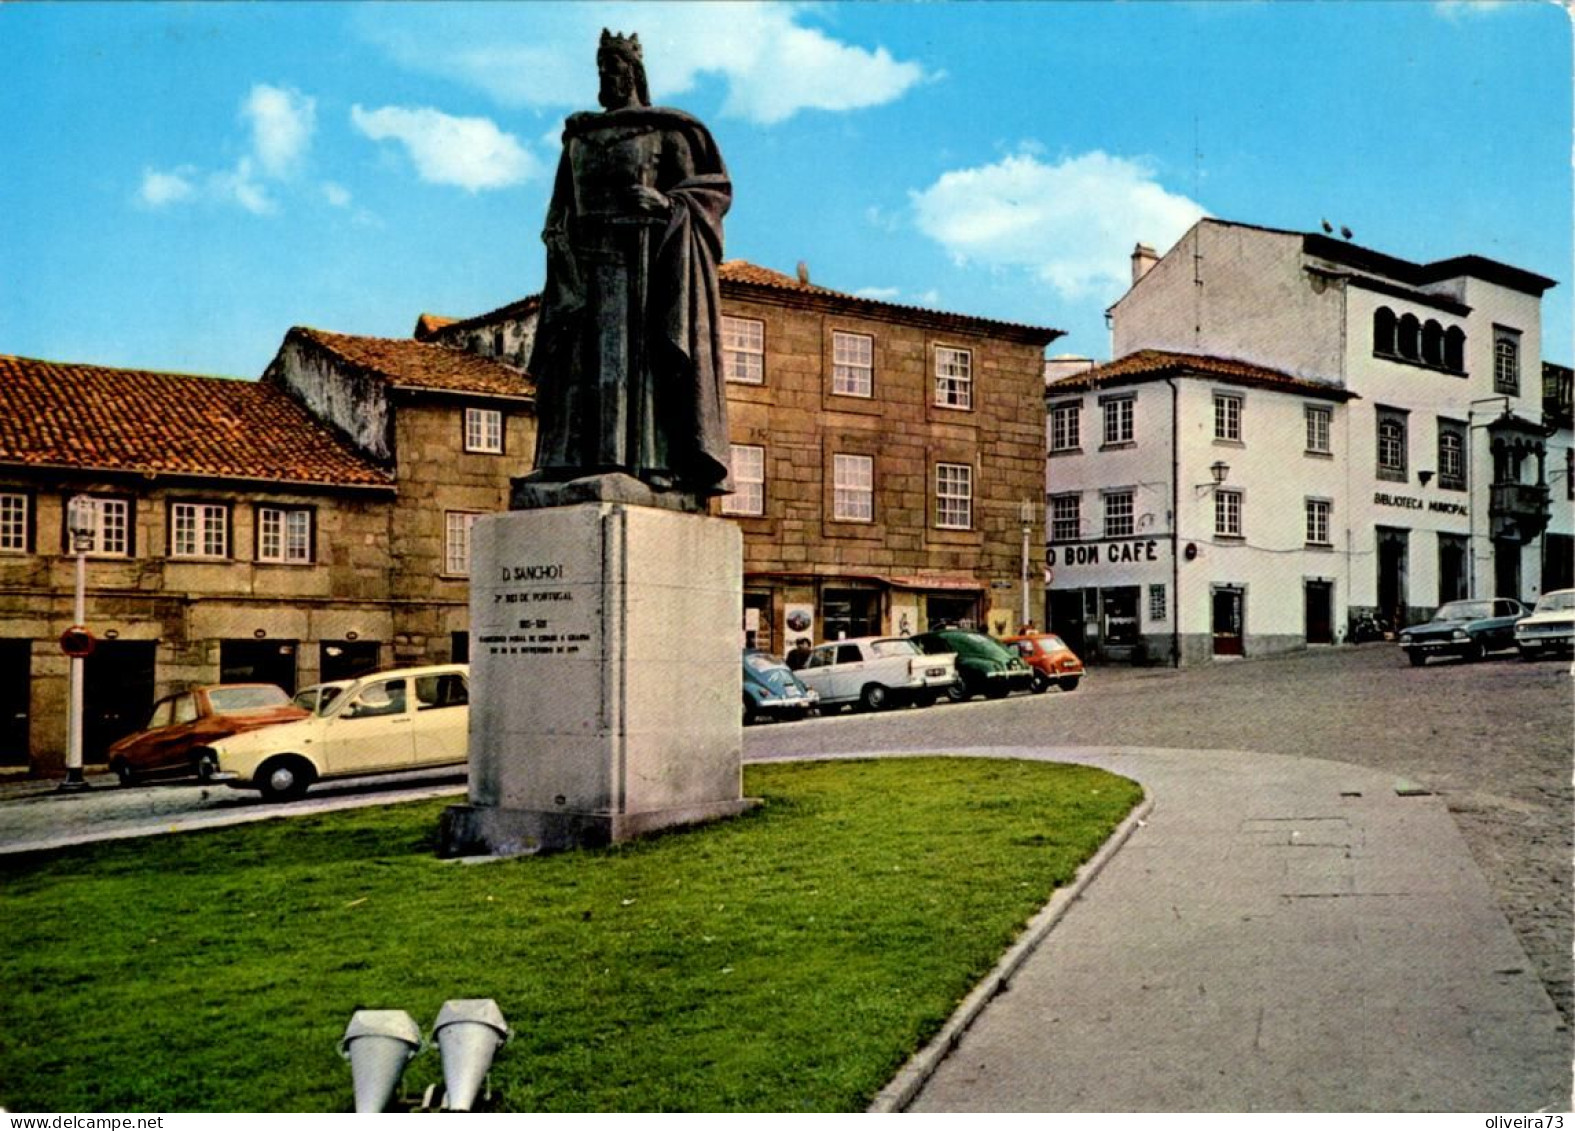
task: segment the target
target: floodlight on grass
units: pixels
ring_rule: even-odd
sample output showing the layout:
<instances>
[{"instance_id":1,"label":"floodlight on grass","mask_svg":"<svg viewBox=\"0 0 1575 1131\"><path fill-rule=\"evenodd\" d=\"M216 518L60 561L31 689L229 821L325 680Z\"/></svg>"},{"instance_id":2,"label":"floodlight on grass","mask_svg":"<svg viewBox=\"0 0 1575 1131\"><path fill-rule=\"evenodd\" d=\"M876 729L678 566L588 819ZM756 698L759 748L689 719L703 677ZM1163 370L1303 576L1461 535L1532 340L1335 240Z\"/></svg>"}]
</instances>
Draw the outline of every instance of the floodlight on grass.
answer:
<instances>
[{"instance_id":1,"label":"floodlight on grass","mask_svg":"<svg viewBox=\"0 0 1575 1131\"><path fill-rule=\"evenodd\" d=\"M471 1110L496 1053L511 1036L500 1009L494 999L455 999L444 1003L434 1025L433 1035L442 1057L446 1095L446 1106L450 1111L467 1112Z\"/></svg>"},{"instance_id":2,"label":"floodlight on grass","mask_svg":"<svg viewBox=\"0 0 1575 1131\"><path fill-rule=\"evenodd\" d=\"M407 1063L421 1048L423 1043L419 1026L407 1012L399 1010L359 1010L353 1014L340 1044L340 1052L352 1065L356 1113L380 1113L384 1111L397 1088Z\"/></svg>"}]
</instances>

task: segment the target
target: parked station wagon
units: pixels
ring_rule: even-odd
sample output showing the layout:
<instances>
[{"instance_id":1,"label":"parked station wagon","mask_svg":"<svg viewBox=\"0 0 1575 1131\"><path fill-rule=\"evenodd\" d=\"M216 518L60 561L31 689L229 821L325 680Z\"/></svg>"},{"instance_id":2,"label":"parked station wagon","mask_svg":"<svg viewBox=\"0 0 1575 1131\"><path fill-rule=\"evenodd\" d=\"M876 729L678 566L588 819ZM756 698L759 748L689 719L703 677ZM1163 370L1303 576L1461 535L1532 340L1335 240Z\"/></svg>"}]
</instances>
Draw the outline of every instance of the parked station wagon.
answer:
<instances>
[{"instance_id":1,"label":"parked station wagon","mask_svg":"<svg viewBox=\"0 0 1575 1131\"><path fill-rule=\"evenodd\" d=\"M238 789L257 789L269 800L297 799L317 780L466 762L468 755L468 668L464 665L438 665L373 673L356 679L308 718L227 739L211 746L218 769L214 777Z\"/></svg>"}]
</instances>

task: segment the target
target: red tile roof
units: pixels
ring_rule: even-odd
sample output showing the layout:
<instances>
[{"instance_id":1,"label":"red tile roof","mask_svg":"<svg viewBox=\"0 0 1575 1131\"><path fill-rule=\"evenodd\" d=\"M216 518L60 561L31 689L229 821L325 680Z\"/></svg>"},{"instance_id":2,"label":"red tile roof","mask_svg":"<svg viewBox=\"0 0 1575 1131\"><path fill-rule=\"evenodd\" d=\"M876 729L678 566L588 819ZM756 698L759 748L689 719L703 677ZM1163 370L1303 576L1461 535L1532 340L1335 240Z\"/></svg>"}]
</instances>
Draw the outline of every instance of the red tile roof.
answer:
<instances>
[{"instance_id":1,"label":"red tile roof","mask_svg":"<svg viewBox=\"0 0 1575 1131\"><path fill-rule=\"evenodd\" d=\"M392 486L393 474L360 456L279 387L257 382L54 362L0 355L0 464L173 474L341 486Z\"/></svg>"},{"instance_id":2,"label":"red tile roof","mask_svg":"<svg viewBox=\"0 0 1575 1131\"><path fill-rule=\"evenodd\" d=\"M491 395L527 399L534 396L534 383L521 371L500 362L457 349L408 339L388 339L341 334L304 327L291 328L285 342L298 341L359 370L388 381L395 388Z\"/></svg>"},{"instance_id":3,"label":"red tile roof","mask_svg":"<svg viewBox=\"0 0 1575 1131\"><path fill-rule=\"evenodd\" d=\"M413 335L417 340L426 340L445 327L455 324L457 320L452 317L423 313L418 318Z\"/></svg>"},{"instance_id":4,"label":"red tile roof","mask_svg":"<svg viewBox=\"0 0 1575 1131\"><path fill-rule=\"evenodd\" d=\"M1173 376L1195 376L1241 385L1266 388L1342 401L1354 398L1356 394L1339 385L1300 378L1286 372L1231 358L1156 350L1140 350L1116 360L1050 383L1046 391L1052 395L1161 379Z\"/></svg>"}]
</instances>

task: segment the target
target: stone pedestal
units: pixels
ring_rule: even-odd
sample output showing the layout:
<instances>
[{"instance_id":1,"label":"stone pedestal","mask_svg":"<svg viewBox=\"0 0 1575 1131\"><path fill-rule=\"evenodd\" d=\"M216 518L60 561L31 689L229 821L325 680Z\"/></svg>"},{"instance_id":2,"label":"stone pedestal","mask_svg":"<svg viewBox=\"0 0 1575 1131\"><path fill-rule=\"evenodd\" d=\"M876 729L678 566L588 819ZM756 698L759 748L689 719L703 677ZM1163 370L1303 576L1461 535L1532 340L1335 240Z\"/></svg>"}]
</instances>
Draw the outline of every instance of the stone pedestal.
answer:
<instances>
[{"instance_id":1,"label":"stone pedestal","mask_svg":"<svg viewBox=\"0 0 1575 1131\"><path fill-rule=\"evenodd\" d=\"M740 629L742 541L736 524L705 515L603 500L483 516L472 527L469 803L444 813L439 851L445 856L522 854L610 843L663 828L738 814L748 806L741 793Z\"/></svg>"}]
</instances>

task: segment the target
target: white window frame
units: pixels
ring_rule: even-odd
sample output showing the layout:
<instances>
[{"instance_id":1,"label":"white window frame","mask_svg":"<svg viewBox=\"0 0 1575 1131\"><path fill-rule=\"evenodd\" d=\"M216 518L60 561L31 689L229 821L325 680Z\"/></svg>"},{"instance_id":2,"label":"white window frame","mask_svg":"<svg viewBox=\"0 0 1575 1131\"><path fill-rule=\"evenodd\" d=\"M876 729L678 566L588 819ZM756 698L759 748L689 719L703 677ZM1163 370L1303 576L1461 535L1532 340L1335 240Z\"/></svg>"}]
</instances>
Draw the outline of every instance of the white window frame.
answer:
<instances>
[{"instance_id":1,"label":"white window frame","mask_svg":"<svg viewBox=\"0 0 1575 1131\"><path fill-rule=\"evenodd\" d=\"M973 467L967 464L937 462L935 466L935 521L937 529L956 530L972 530L972 507Z\"/></svg>"},{"instance_id":2,"label":"white window frame","mask_svg":"<svg viewBox=\"0 0 1575 1131\"><path fill-rule=\"evenodd\" d=\"M765 324L762 320L723 315L721 328L724 380L735 383L761 385L765 383L764 360Z\"/></svg>"},{"instance_id":3,"label":"white window frame","mask_svg":"<svg viewBox=\"0 0 1575 1131\"><path fill-rule=\"evenodd\" d=\"M1408 472L1409 439L1408 432L1408 421L1404 413L1392 409L1378 408L1377 413L1376 431L1377 435L1377 473L1380 478L1404 480Z\"/></svg>"},{"instance_id":4,"label":"white window frame","mask_svg":"<svg viewBox=\"0 0 1575 1131\"><path fill-rule=\"evenodd\" d=\"M1305 405L1304 409L1306 426L1306 451L1313 454L1324 455L1332 454L1332 410L1329 406L1319 405Z\"/></svg>"},{"instance_id":5,"label":"white window frame","mask_svg":"<svg viewBox=\"0 0 1575 1131\"><path fill-rule=\"evenodd\" d=\"M170 534L169 557L185 560L219 560L229 557L229 508L223 504L175 501L170 503Z\"/></svg>"},{"instance_id":6,"label":"white window frame","mask_svg":"<svg viewBox=\"0 0 1575 1131\"><path fill-rule=\"evenodd\" d=\"M28 494L19 492L0 492L0 553L27 553L31 498Z\"/></svg>"},{"instance_id":7,"label":"white window frame","mask_svg":"<svg viewBox=\"0 0 1575 1131\"><path fill-rule=\"evenodd\" d=\"M1103 421L1103 446L1108 447L1127 445L1135 442L1135 397L1130 395L1110 398L1101 402Z\"/></svg>"},{"instance_id":8,"label":"white window frame","mask_svg":"<svg viewBox=\"0 0 1575 1131\"><path fill-rule=\"evenodd\" d=\"M756 445L731 444L730 449L730 470L735 489L733 493L722 497L721 512L726 515L743 516L762 516L765 512L765 447Z\"/></svg>"},{"instance_id":9,"label":"white window frame","mask_svg":"<svg viewBox=\"0 0 1575 1131\"><path fill-rule=\"evenodd\" d=\"M464 411L464 450L468 452L490 454L502 454L504 450L503 439L503 414L501 410L475 407L466 407Z\"/></svg>"},{"instance_id":10,"label":"white window frame","mask_svg":"<svg viewBox=\"0 0 1575 1131\"><path fill-rule=\"evenodd\" d=\"M1219 488L1214 492L1215 512L1214 532L1217 538L1239 539L1243 537L1243 493L1235 489Z\"/></svg>"},{"instance_id":11,"label":"white window frame","mask_svg":"<svg viewBox=\"0 0 1575 1131\"><path fill-rule=\"evenodd\" d=\"M1306 544L1310 546L1325 547L1332 546L1332 527L1333 501L1323 498L1306 498L1305 503L1306 529Z\"/></svg>"},{"instance_id":12,"label":"white window frame","mask_svg":"<svg viewBox=\"0 0 1575 1131\"><path fill-rule=\"evenodd\" d=\"M1081 493L1064 493L1050 496L1049 502L1050 518L1050 541L1057 544L1078 541L1082 537Z\"/></svg>"},{"instance_id":13,"label":"white window frame","mask_svg":"<svg viewBox=\"0 0 1575 1131\"><path fill-rule=\"evenodd\" d=\"M1103 536L1107 538L1130 537L1136 533L1135 490L1130 489L1102 492L1103 514Z\"/></svg>"},{"instance_id":14,"label":"white window frame","mask_svg":"<svg viewBox=\"0 0 1575 1131\"><path fill-rule=\"evenodd\" d=\"M1152 622L1168 622L1168 587L1163 583L1153 583L1148 586L1148 619Z\"/></svg>"},{"instance_id":15,"label":"white window frame","mask_svg":"<svg viewBox=\"0 0 1575 1131\"><path fill-rule=\"evenodd\" d=\"M833 459L833 519L837 521L856 522L873 522L873 457L835 452Z\"/></svg>"},{"instance_id":16,"label":"white window frame","mask_svg":"<svg viewBox=\"0 0 1575 1131\"><path fill-rule=\"evenodd\" d=\"M313 565L313 513L311 509L266 505L257 507L257 560L264 563L294 565Z\"/></svg>"},{"instance_id":17,"label":"white window frame","mask_svg":"<svg viewBox=\"0 0 1575 1131\"><path fill-rule=\"evenodd\" d=\"M1054 453L1077 451L1081 450L1080 424L1081 402L1072 401L1052 405L1050 411L1050 451Z\"/></svg>"},{"instance_id":18,"label":"white window frame","mask_svg":"<svg viewBox=\"0 0 1575 1131\"><path fill-rule=\"evenodd\" d=\"M1519 396L1520 391L1520 331L1505 326L1494 326L1494 393Z\"/></svg>"},{"instance_id":19,"label":"white window frame","mask_svg":"<svg viewBox=\"0 0 1575 1131\"><path fill-rule=\"evenodd\" d=\"M1227 393L1215 393L1213 398L1214 410L1214 440L1230 443L1242 443L1242 421L1243 399L1240 395Z\"/></svg>"},{"instance_id":20,"label":"white window frame","mask_svg":"<svg viewBox=\"0 0 1575 1131\"><path fill-rule=\"evenodd\" d=\"M1458 422L1440 420L1439 425L1437 475L1440 489L1463 490L1468 488L1466 477L1465 442L1467 426Z\"/></svg>"},{"instance_id":21,"label":"white window frame","mask_svg":"<svg viewBox=\"0 0 1575 1131\"><path fill-rule=\"evenodd\" d=\"M973 385L971 350L937 345L934 353L935 406L970 411L973 407L972 389Z\"/></svg>"},{"instance_id":22,"label":"white window frame","mask_svg":"<svg viewBox=\"0 0 1575 1131\"><path fill-rule=\"evenodd\" d=\"M471 533L475 520L480 516L480 512L444 511L444 559L443 572L446 577L470 577L471 553Z\"/></svg>"},{"instance_id":23,"label":"white window frame","mask_svg":"<svg viewBox=\"0 0 1575 1131\"><path fill-rule=\"evenodd\" d=\"M833 394L869 398L873 396L873 352L874 338L870 335L833 330Z\"/></svg>"},{"instance_id":24,"label":"white window frame","mask_svg":"<svg viewBox=\"0 0 1575 1131\"><path fill-rule=\"evenodd\" d=\"M93 530L86 553L99 557L130 557L132 512L131 503L127 499L86 496L93 504L92 510Z\"/></svg>"}]
</instances>

